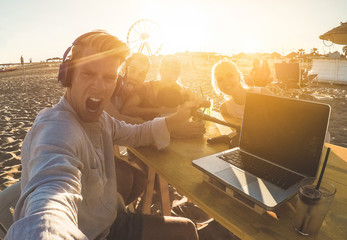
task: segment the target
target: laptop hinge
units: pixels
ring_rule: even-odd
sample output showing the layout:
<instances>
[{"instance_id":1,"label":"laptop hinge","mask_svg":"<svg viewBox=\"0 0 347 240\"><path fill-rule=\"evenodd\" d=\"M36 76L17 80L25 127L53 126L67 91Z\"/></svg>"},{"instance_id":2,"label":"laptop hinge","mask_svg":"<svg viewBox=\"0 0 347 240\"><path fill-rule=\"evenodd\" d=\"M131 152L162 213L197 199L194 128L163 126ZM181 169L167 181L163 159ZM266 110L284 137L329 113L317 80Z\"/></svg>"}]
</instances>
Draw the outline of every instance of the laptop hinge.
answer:
<instances>
[{"instance_id":1,"label":"laptop hinge","mask_svg":"<svg viewBox=\"0 0 347 240\"><path fill-rule=\"evenodd\" d=\"M246 206L256 212L260 214L262 214L266 212L267 211L263 208L259 206L250 200L244 197L240 194L236 192L229 188L224 184L213 178L209 177L209 176L204 174L203 179L205 181L214 187L220 190L225 193L232 198Z\"/></svg>"}]
</instances>

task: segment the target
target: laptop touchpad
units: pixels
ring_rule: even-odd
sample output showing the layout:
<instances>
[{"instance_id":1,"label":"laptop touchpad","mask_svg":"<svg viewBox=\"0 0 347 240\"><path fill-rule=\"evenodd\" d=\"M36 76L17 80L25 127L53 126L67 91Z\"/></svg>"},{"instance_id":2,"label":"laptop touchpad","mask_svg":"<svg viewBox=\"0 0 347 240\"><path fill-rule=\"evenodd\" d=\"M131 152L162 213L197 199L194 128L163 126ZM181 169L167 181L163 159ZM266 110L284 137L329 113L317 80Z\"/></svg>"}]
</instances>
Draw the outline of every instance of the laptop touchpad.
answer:
<instances>
[{"instance_id":1,"label":"laptop touchpad","mask_svg":"<svg viewBox=\"0 0 347 240\"><path fill-rule=\"evenodd\" d=\"M253 182L257 180L257 178L251 175L246 173L243 171L236 168L231 167L226 169L225 169L216 173L215 173L218 177L222 179L226 182L235 187L241 189L243 189L244 186L248 185Z\"/></svg>"}]
</instances>

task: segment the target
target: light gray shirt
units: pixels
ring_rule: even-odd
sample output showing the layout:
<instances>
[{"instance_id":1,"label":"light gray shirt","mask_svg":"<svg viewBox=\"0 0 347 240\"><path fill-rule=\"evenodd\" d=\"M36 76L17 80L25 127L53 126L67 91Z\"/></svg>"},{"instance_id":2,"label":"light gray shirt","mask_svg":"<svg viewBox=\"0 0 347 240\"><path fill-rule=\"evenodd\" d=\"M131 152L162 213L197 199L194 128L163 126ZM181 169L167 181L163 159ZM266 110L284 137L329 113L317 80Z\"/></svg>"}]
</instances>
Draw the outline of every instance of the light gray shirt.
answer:
<instances>
[{"instance_id":1,"label":"light gray shirt","mask_svg":"<svg viewBox=\"0 0 347 240\"><path fill-rule=\"evenodd\" d=\"M32 127L24 139L22 147L22 161L21 196L15 208L14 222L7 234L6 239L105 239L109 231L109 228L116 218L117 214L117 188L113 148L114 144L129 146L138 146L154 144L158 149L166 147L170 141L170 136L164 118L158 118L140 125L131 125L116 120L103 111L98 123L83 123L64 97L62 97L59 103L52 108L41 111L37 117Z\"/></svg>"}]
</instances>

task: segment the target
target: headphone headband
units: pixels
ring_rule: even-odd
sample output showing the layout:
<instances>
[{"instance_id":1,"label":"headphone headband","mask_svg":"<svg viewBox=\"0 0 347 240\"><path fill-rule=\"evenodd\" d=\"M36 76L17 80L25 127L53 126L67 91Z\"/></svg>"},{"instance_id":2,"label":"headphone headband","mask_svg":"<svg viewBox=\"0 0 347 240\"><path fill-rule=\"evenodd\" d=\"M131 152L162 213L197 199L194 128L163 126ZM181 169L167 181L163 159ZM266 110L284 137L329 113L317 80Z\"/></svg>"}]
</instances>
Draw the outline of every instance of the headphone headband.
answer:
<instances>
[{"instance_id":1,"label":"headphone headband","mask_svg":"<svg viewBox=\"0 0 347 240\"><path fill-rule=\"evenodd\" d=\"M68 59L68 55L71 51L74 46L80 41L85 38L91 35L98 34L102 33L107 34L107 32L103 30L96 30L84 34L75 39L71 46L64 52L62 63L60 64L58 76L58 82L60 82L63 87L68 87L71 85L71 81L69 80L68 73L68 68L69 62L72 60Z\"/></svg>"},{"instance_id":2,"label":"headphone headband","mask_svg":"<svg viewBox=\"0 0 347 240\"><path fill-rule=\"evenodd\" d=\"M68 55L74 46L78 44L81 40L89 36L97 34L103 33L107 34L107 32L103 30L97 30L93 31L83 34L77 38L76 38L72 44L65 52L63 56L63 62L65 61Z\"/></svg>"}]
</instances>

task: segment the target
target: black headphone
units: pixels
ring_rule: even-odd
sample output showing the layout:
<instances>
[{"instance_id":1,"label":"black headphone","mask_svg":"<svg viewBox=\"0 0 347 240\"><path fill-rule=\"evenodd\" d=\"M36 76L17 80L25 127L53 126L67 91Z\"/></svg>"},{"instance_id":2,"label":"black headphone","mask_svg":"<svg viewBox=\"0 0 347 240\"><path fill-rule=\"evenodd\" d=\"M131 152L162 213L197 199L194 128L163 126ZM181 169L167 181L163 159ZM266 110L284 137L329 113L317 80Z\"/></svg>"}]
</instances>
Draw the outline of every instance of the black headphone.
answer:
<instances>
[{"instance_id":1,"label":"black headphone","mask_svg":"<svg viewBox=\"0 0 347 240\"><path fill-rule=\"evenodd\" d=\"M103 33L107 33L106 31L102 30L96 30L84 34L78 37L72 44L65 52L63 56L63 60L61 64L60 64L58 76L58 82L60 82L63 87L67 87L71 86L71 80L68 74L69 62L70 64L71 59L67 57L71 50L78 42L87 37L91 35Z\"/></svg>"}]
</instances>

